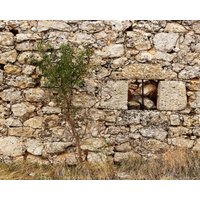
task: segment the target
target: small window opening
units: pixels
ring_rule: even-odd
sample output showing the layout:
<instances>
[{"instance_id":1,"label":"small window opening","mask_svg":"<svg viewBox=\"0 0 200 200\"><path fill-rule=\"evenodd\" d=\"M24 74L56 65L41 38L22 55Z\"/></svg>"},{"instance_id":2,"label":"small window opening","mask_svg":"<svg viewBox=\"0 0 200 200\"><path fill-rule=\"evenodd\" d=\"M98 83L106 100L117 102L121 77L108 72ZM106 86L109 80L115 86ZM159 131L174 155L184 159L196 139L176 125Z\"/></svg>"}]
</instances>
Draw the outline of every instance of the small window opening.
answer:
<instances>
[{"instance_id":1,"label":"small window opening","mask_svg":"<svg viewBox=\"0 0 200 200\"><path fill-rule=\"evenodd\" d=\"M138 110L155 110L157 107L157 93L158 81L156 80L135 80L129 82L128 93L128 108L129 110L133 109Z\"/></svg>"}]
</instances>

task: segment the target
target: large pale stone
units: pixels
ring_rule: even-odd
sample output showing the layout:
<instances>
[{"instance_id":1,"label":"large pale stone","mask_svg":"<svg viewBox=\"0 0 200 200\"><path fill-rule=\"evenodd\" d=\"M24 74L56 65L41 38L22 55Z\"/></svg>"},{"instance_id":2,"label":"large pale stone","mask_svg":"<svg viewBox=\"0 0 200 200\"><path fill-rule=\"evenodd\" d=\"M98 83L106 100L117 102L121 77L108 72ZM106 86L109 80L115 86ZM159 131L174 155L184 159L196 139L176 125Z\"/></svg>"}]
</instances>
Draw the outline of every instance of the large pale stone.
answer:
<instances>
[{"instance_id":1,"label":"large pale stone","mask_svg":"<svg viewBox=\"0 0 200 200\"><path fill-rule=\"evenodd\" d=\"M38 32L41 32L53 29L54 30L66 31L70 31L71 29L71 28L66 22L59 20L39 20L38 23L38 27L37 25Z\"/></svg>"},{"instance_id":2,"label":"large pale stone","mask_svg":"<svg viewBox=\"0 0 200 200\"><path fill-rule=\"evenodd\" d=\"M10 89L3 90L2 95L1 93L1 98L5 101L15 102L20 100L22 99L21 92L21 91L16 90L12 88Z\"/></svg>"},{"instance_id":3,"label":"large pale stone","mask_svg":"<svg viewBox=\"0 0 200 200\"><path fill-rule=\"evenodd\" d=\"M53 162L56 164L65 164L71 166L76 165L78 162L77 156L73 153L63 153L65 154L61 154L56 157Z\"/></svg>"},{"instance_id":4,"label":"large pale stone","mask_svg":"<svg viewBox=\"0 0 200 200\"><path fill-rule=\"evenodd\" d=\"M10 137L6 137L4 138L0 137L0 154L7 156L19 156L23 154L22 143L21 139L14 137L8 136Z\"/></svg>"},{"instance_id":5,"label":"large pale stone","mask_svg":"<svg viewBox=\"0 0 200 200\"><path fill-rule=\"evenodd\" d=\"M200 78L195 78L191 80L187 83L187 87L189 90L200 91Z\"/></svg>"},{"instance_id":6,"label":"large pale stone","mask_svg":"<svg viewBox=\"0 0 200 200\"><path fill-rule=\"evenodd\" d=\"M71 142L51 142L53 143L49 143L45 144L46 148L47 149L45 149L47 153L53 154L65 152L67 148L73 145L73 143Z\"/></svg>"},{"instance_id":7,"label":"large pale stone","mask_svg":"<svg viewBox=\"0 0 200 200\"><path fill-rule=\"evenodd\" d=\"M165 28L165 32L170 32L179 33L183 33L187 31L184 27L184 26L181 25L177 23L172 23L174 22L170 23L167 23L166 27Z\"/></svg>"},{"instance_id":8,"label":"large pale stone","mask_svg":"<svg viewBox=\"0 0 200 200\"><path fill-rule=\"evenodd\" d=\"M13 35L11 32L0 32L0 45L7 46L12 46L14 44L14 40Z\"/></svg>"},{"instance_id":9,"label":"large pale stone","mask_svg":"<svg viewBox=\"0 0 200 200\"><path fill-rule=\"evenodd\" d=\"M31 118L24 122L24 126L26 126L34 128L42 128L43 121L43 117L36 116L36 117Z\"/></svg>"},{"instance_id":10,"label":"large pale stone","mask_svg":"<svg viewBox=\"0 0 200 200\"><path fill-rule=\"evenodd\" d=\"M30 64L31 62L31 60L36 59L37 61L41 61L42 58L41 57L39 54L39 53L27 51L28 52L23 52L19 55L17 59L20 64L26 64L24 63Z\"/></svg>"},{"instance_id":11,"label":"large pale stone","mask_svg":"<svg viewBox=\"0 0 200 200\"><path fill-rule=\"evenodd\" d=\"M159 127L150 127L146 128L143 128L139 129L139 133L143 136L149 138L153 138L163 141L167 136L168 132L163 129Z\"/></svg>"},{"instance_id":12,"label":"large pale stone","mask_svg":"<svg viewBox=\"0 0 200 200\"><path fill-rule=\"evenodd\" d=\"M28 34L22 33L20 33L16 35L16 42L21 42L29 40L36 40L41 39L41 35L40 37L39 35L34 33L35 34L26 33Z\"/></svg>"},{"instance_id":13,"label":"large pale stone","mask_svg":"<svg viewBox=\"0 0 200 200\"><path fill-rule=\"evenodd\" d=\"M18 119L17 119L10 117L11 118L7 118L5 121L5 125L8 127L21 127L22 125L21 121Z\"/></svg>"},{"instance_id":14,"label":"large pale stone","mask_svg":"<svg viewBox=\"0 0 200 200\"><path fill-rule=\"evenodd\" d=\"M35 42L29 41L25 41L27 42L24 42L16 44L15 49L19 51L30 51L37 50L37 43Z\"/></svg>"},{"instance_id":15,"label":"large pale stone","mask_svg":"<svg viewBox=\"0 0 200 200\"><path fill-rule=\"evenodd\" d=\"M26 114L33 112L35 110L35 106L32 105L28 103L23 103L25 102L21 103L20 103L12 105L11 109L15 117L16 116L21 117L25 115Z\"/></svg>"},{"instance_id":16,"label":"large pale stone","mask_svg":"<svg viewBox=\"0 0 200 200\"><path fill-rule=\"evenodd\" d=\"M129 65L123 68L122 71L118 72L113 72L111 75L112 78L117 79L156 79L173 79L177 77L177 74L171 70L169 69L164 69L163 70L162 65L158 64L131 64L133 65Z\"/></svg>"},{"instance_id":17,"label":"large pale stone","mask_svg":"<svg viewBox=\"0 0 200 200\"><path fill-rule=\"evenodd\" d=\"M21 72L21 67L16 65L8 64L4 66L4 69L7 74L15 74L13 75L18 74Z\"/></svg>"},{"instance_id":18,"label":"large pale stone","mask_svg":"<svg viewBox=\"0 0 200 200\"><path fill-rule=\"evenodd\" d=\"M103 86L102 91L102 97L100 105L102 107L112 109L127 109L128 93L128 82L126 81L119 81L115 82L113 81L109 81Z\"/></svg>"},{"instance_id":19,"label":"large pale stone","mask_svg":"<svg viewBox=\"0 0 200 200\"><path fill-rule=\"evenodd\" d=\"M175 48L177 40L178 40L179 35L176 33L157 33L153 39L154 44L156 49L160 51L169 52Z\"/></svg>"},{"instance_id":20,"label":"large pale stone","mask_svg":"<svg viewBox=\"0 0 200 200\"><path fill-rule=\"evenodd\" d=\"M29 127L10 127L8 130L8 135L11 136L26 137L33 137L34 132L35 130L33 128Z\"/></svg>"},{"instance_id":21,"label":"large pale stone","mask_svg":"<svg viewBox=\"0 0 200 200\"><path fill-rule=\"evenodd\" d=\"M181 81L160 81L158 87L158 91L157 108L160 110L182 110L186 107L187 103L187 100L185 83Z\"/></svg>"},{"instance_id":22,"label":"large pale stone","mask_svg":"<svg viewBox=\"0 0 200 200\"><path fill-rule=\"evenodd\" d=\"M143 32L138 32L128 31L127 34L127 47L132 47L136 48L136 49L141 51L142 50L147 50L151 48L151 44L149 40L148 39L147 35Z\"/></svg>"},{"instance_id":23,"label":"large pale stone","mask_svg":"<svg viewBox=\"0 0 200 200\"><path fill-rule=\"evenodd\" d=\"M192 134L192 130L186 127L180 126L176 126L178 127L169 127L169 136L172 137L179 137L183 135L191 135Z\"/></svg>"},{"instance_id":24,"label":"large pale stone","mask_svg":"<svg viewBox=\"0 0 200 200\"><path fill-rule=\"evenodd\" d=\"M40 88L32 88L30 89L29 89L25 91L24 90L26 100L32 102L42 102L40 101L44 100L45 96L44 95L44 91Z\"/></svg>"},{"instance_id":25,"label":"large pale stone","mask_svg":"<svg viewBox=\"0 0 200 200\"><path fill-rule=\"evenodd\" d=\"M104 147L107 146L105 140L102 138L89 138L82 142L81 147L81 149L85 150L94 151L100 151L98 150Z\"/></svg>"},{"instance_id":26,"label":"large pale stone","mask_svg":"<svg viewBox=\"0 0 200 200\"><path fill-rule=\"evenodd\" d=\"M95 105L97 99L93 96L92 95L88 95L84 93L78 93L80 94L75 94L73 97L73 102L72 102L75 107L90 107L94 106L94 103Z\"/></svg>"},{"instance_id":27,"label":"large pale stone","mask_svg":"<svg viewBox=\"0 0 200 200\"><path fill-rule=\"evenodd\" d=\"M102 51L98 50L95 53L98 55L104 57L102 58L107 58L111 57L109 58L121 57L124 53L124 48L122 44L110 44L110 45L103 48Z\"/></svg>"},{"instance_id":28,"label":"large pale stone","mask_svg":"<svg viewBox=\"0 0 200 200\"><path fill-rule=\"evenodd\" d=\"M26 143L27 152L28 152L34 155L42 155L42 152L44 147L43 143L38 140L34 139L28 139Z\"/></svg>"},{"instance_id":29,"label":"large pale stone","mask_svg":"<svg viewBox=\"0 0 200 200\"><path fill-rule=\"evenodd\" d=\"M176 126L180 125L180 118L178 114L174 114L170 115L170 124L174 126Z\"/></svg>"},{"instance_id":30,"label":"large pale stone","mask_svg":"<svg viewBox=\"0 0 200 200\"><path fill-rule=\"evenodd\" d=\"M199 21L195 21L197 22L193 24L192 29L193 29L195 33L199 34L200 32L200 25Z\"/></svg>"},{"instance_id":31,"label":"large pale stone","mask_svg":"<svg viewBox=\"0 0 200 200\"><path fill-rule=\"evenodd\" d=\"M16 50L13 50L3 53L0 54L0 64L7 64L8 62L13 63L16 61L17 57L17 51Z\"/></svg>"},{"instance_id":32,"label":"large pale stone","mask_svg":"<svg viewBox=\"0 0 200 200\"><path fill-rule=\"evenodd\" d=\"M174 144L172 145L184 148L191 148L193 146L194 142L195 141L183 138L171 138L173 139L168 139L169 144Z\"/></svg>"},{"instance_id":33,"label":"large pale stone","mask_svg":"<svg viewBox=\"0 0 200 200\"><path fill-rule=\"evenodd\" d=\"M116 151L121 152L126 152L131 151L132 148L129 142L125 142L127 143L123 143L121 144L116 146L115 149Z\"/></svg>"},{"instance_id":34,"label":"large pale stone","mask_svg":"<svg viewBox=\"0 0 200 200\"><path fill-rule=\"evenodd\" d=\"M119 163L124 162L122 161L126 161L130 159L132 160L136 160L141 159L141 156L139 154L132 151L128 152L124 153L120 152L115 153L114 158L114 162Z\"/></svg>"}]
</instances>

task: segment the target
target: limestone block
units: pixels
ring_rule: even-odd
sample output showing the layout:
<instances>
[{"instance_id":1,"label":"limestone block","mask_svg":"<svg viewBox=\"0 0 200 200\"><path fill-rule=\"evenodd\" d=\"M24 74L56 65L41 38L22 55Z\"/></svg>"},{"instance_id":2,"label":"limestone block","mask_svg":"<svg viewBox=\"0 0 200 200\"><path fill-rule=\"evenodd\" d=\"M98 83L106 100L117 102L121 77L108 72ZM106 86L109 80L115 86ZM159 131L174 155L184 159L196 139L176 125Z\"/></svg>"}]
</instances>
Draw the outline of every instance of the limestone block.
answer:
<instances>
[{"instance_id":1,"label":"limestone block","mask_svg":"<svg viewBox=\"0 0 200 200\"><path fill-rule=\"evenodd\" d=\"M193 108L200 108L200 92L195 92L195 99L193 101L189 102L190 106Z\"/></svg>"},{"instance_id":2,"label":"limestone block","mask_svg":"<svg viewBox=\"0 0 200 200\"><path fill-rule=\"evenodd\" d=\"M89 33L94 33L99 32L105 28L105 23L104 25L103 21L83 21L80 25L79 27L80 29L88 32Z\"/></svg>"},{"instance_id":3,"label":"limestone block","mask_svg":"<svg viewBox=\"0 0 200 200\"><path fill-rule=\"evenodd\" d=\"M100 104L100 106L105 108L112 109L127 109L128 93L128 82L126 81L109 81L103 86L102 91L102 98Z\"/></svg>"},{"instance_id":4,"label":"limestone block","mask_svg":"<svg viewBox=\"0 0 200 200\"><path fill-rule=\"evenodd\" d=\"M126 161L130 159L132 160L136 160L141 159L141 156L139 154L132 151L128 152L124 152L126 153L119 152L116 152L114 155L114 162L119 163L124 162L122 161Z\"/></svg>"},{"instance_id":5,"label":"limestone block","mask_svg":"<svg viewBox=\"0 0 200 200\"><path fill-rule=\"evenodd\" d=\"M72 153L63 153L65 154L61 154L56 157L53 161L53 163L58 164L65 164L71 166L76 165L78 163L78 159L76 154Z\"/></svg>"},{"instance_id":6,"label":"limestone block","mask_svg":"<svg viewBox=\"0 0 200 200\"><path fill-rule=\"evenodd\" d=\"M13 36L15 36L10 32L0 32L0 45L7 46L12 46L14 44L14 40Z\"/></svg>"},{"instance_id":7,"label":"limestone block","mask_svg":"<svg viewBox=\"0 0 200 200\"><path fill-rule=\"evenodd\" d=\"M88 95L84 93L78 93L80 94L75 94L73 97L73 102L72 102L75 107L91 107L95 105L97 99L93 96L95 95Z\"/></svg>"},{"instance_id":8,"label":"limestone block","mask_svg":"<svg viewBox=\"0 0 200 200\"><path fill-rule=\"evenodd\" d=\"M16 137L9 136L7 137L3 137L5 138L0 137L0 154L7 156L19 156L23 154L22 143L21 139L20 139Z\"/></svg>"},{"instance_id":9,"label":"limestone block","mask_svg":"<svg viewBox=\"0 0 200 200\"><path fill-rule=\"evenodd\" d=\"M4 66L4 69L7 74L11 74L15 75L16 74L20 74L21 71L21 67L16 65L8 64Z\"/></svg>"},{"instance_id":10,"label":"limestone block","mask_svg":"<svg viewBox=\"0 0 200 200\"><path fill-rule=\"evenodd\" d=\"M191 80L187 83L187 87L189 90L196 91L200 91L200 78L195 78Z\"/></svg>"},{"instance_id":11,"label":"limestone block","mask_svg":"<svg viewBox=\"0 0 200 200\"><path fill-rule=\"evenodd\" d=\"M82 150L96 151L100 151L98 150L104 147L107 146L107 145L104 139L102 138L89 138L82 142L81 147Z\"/></svg>"},{"instance_id":12,"label":"limestone block","mask_svg":"<svg viewBox=\"0 0 200 200\"><path fill-rule=\"evenodd\" d=\"M20 33L18 34L17 34L15 38L16 38L16 42L21 42L29 40L35 40L42 39L42 37L35 33L34 34L28 33L24 34L26 33Z\"/></svg>"},{"instance_id":13,"label":"limestone block","mask_svg":"<svg viewBox=\"0 0 200 200\"><path fill-rule=\"evenodd\" d=\"M55 107L47 106L42 108L43 113L48 114L57 114L61 113L61 109L59 107Z\"/></svg>"},{"instance_id":14,"label":"limestone block","mask_svg":"<svg viewBox=\"0 0 200 200\"><path fill-rule=\"evenodd\" d=\"M65 21L57 20L40 20L39 19L37 28L38 32L41 32L49 30L53 30L66 31L70 31L71 29L70 25L68 25Z\"/></svg>"},{"instance_id":15,"label":"limestone block","mask_svg":"<svg viewBox=\"0 0 200 200\"><path fill-rule=\"evenodd\" d=\"M32 65L25 65L24 67L23 65L22 72L23 74L28 75L34 74L32 73L35 71L36 67Z\"/></svg>"},{"instance_id":16,"label":"limestone block","mask_svg":"<svg viewBox=\"0 0 200 200\"><path fill-rule=\"evenodd\" d=\"M19 55L17 59L20 64L26 64L24 63L29 64L30 64L31 60L32 59L36 59L37 61L41 61L42 58L41 57L39 54L39 53L27 51L28 52L23 52L20 54Z\"/></svg>"},{"instance_id":17,"label":"limestone block","mask_svg":"<svg viewBox=\"0 0 200 200\"><path fill-rule=\"evenodd\" d=\"M11 136L26 137L33 137L34 133L35 130L33 128L29 127L9 127L8 131L8 135Z\"/></svg>"},{"instance_id":18,"label":"limestone block","mask_svg":"<svg viewBox=\"0 0 200 200\"><path fill-rule=\"evenodd\" d=\"M151 48L151 44L149 40L148 39L147 34L146 36L145 32L128 31L127 34L127 47L132 47L133 49L133 47L140 51L145 50L147 50Z\"/></svg>"},{"instance_id":19,"label":"limestone block","mask_svg":"<svg viewBox=\"0 0 200 200\"><path fill-rule=\"evenodd\" d=\"M165 28L165 32L170 32L179 33L183 33L187 31L184 27L184 26L181 25L177 23L172 23L174 22L170 23L167 23L166 27Z\"/></svg>"},{"instance_id":20,"label":"limestone block","mask_svg":"<svg viewBox=\"0 0 200 200\"><path fill-rule=\"evenodd\" d=\"M51 143L46 143L45 145L45 149L47 153L53 154L65 152L67 148L73 145L73 143L71 142L53 142Z\"/></svg>"},{"instance_id":21,"label":"limestone block","mask_svg":"<svg viewBox=\"0 0 200 200\"><path fill-rule=\"evenodd\" d=\"M91 44L95 43L95 41L94 37L90 34L84 33L75 33L73 38L69 38L69 41L73 43L82 44Z\"/></svg>"},{"instance_id":22,"label":"limestone block","mask_svg":"<svg viewBox=\"0 0 200 200\"><path fill-rule=\"evenodd\" d=\"M91 163L98 163L96 164L102 163L106 163L104 162L108 161L108 157L104 154L103 153L99 153L89 152L87 157L87 161Z\"/></svg>"},{"instance_id":23,"label":"limestone block","mask_svg":"<svg viewBox=\"0 0 200 200\"><path fill-rule=\"evenodd\" d=\"M174 48L175 48L177 40L178 40L179 36L177 33L157 33L153 39L154 44L156 49L160 51L169 52Z\"/></svg>"},{"instance_id":24,"label":"limestone block","mask_svg":"<svg viewBox=\"0 0 200 200\"><path fill-rule=\"evenodd\" d=\"M12 77L12 78L6 80L7 85L12 86L18 87L23 89L25 88L32 87L36 84L35 83L32 77L29 77L25 75L21 75L21 76Z\"/></svg>"},{"instance_id":25,"label":"limestone block","mask_svg":"<svg viewBox=\"0 0 200 200\"><path fill-rule=\"evenodd\" d=\"M12 88L4 90L3 89L1 96L1 98L5 101L9 101L13 103L18 101L22 99L21 91L16 90Z\"/></svg>"},{"instance_id":26,"label":"limestone block","mask_svg":"<svg viewBox=\"0 0 200 200\"><path fill-rule=\"evenodd\" d=\"M11 109L15 117L16 116L21 117L25 115L26 114L28 114L34 111L35 110L35 106L31 105L32 104L21 102L23 103L20 103L12 105Z\"/></svg>"},{"instance_id":27,"label":"limestone block","mask_svg":"<svg viewBox=\"0 0 200 200\"><path fill-rule=\"evenodd\" d=\"M45 94L43 90L40 88L32 88L30 89L29 89L25 91L24 90L26 100L32 102L41 102L43 101L45 97L44 94Z\"/></svg>"},{"instance_id":28,"label":"limestone block","mask_svg":"<svg viewBox=\"0 0 200 200\"><path fill-rule=\"evenodd\" d=\"M171 138L173 139L168 139L168 143L173 145L176 146L184 148L191 148L193 146L194 142L195 141L183 138Z\"/></svg>"},{"instance_id":29,"label":"limestone block","mask_svg":"<svg viewBox=\"0 0 200 200\"><path fill-rule=\"evenodd\" d=\"M26 147L27 151L28 152L34 155L42 155L42 152L44 147L43 143L38 140L34 139L28 139L26 143Z\"/></svg>"},{"instance_id":30,"label":"limestone block","mask_svg":"<svg viewBox=\"0 0 200 200\"><path fill-rule=\"evenodd\" d=\"M36 116L36 117L31 118L24 122L24 126L27 126L33 128L42 128L43 121L43 117Z\"/></svg>"},{"instance_id":31,"label":"limestone block","mask_svg":"<svg viewBox=\"0 0 200 200\"><path fill-rule=\"evenodd\" d=\"M24 42L16 44L15 49L19 51L30 51L37 50L37 43L32 41L27 41L25 42Z\"/></svg>"},{"instance_id":32,"label":"limestone block","mask_svg":"<svg viewBox=\"0 0 200 200\"><path fill-rule=\"evenodd\" d=\"M143 128L139 129L139 133L143 136L149 138L153 138L163 141L167 136L168 132L163 129L159 127L150 127L146 128Z\"/></svg>"},{"instance_id":33,"label":"limestone block","mask_svg":"<svg viewBox=\"0 0 200 200\"><path fill-rule=\"evenodd\" d=\"M123 44L111 44L107 46L102 49L102 51L98 50L94 52L99 56L102 56L104 58L115 58L123 56L124 52L124 49Z\"/></svg>"},{"instance_id":34,"label":"limestone block","mask_svg":"<svg viewBox=\"0 0 200 200\"><path fill-rule=\"evenodd\" d=\"M16 61L17 57L17 55L18 55L16 50L13 50L3 53L0 54L0 64L7 64L8 62L13 63Z\"/></svg>"},{"instance_id":35,"label":"limestone block","mask_svg":"<svg viewBox=\"0 0 200 200\"><path fill-rule=\"evenodd\" d=\"M10 117L11 118L7 118L5 121L5 125L8 127L21 127L22 125L21 121L18 119L17 119Z\"/></svg>"},{"instance_id":36,"label":"limestone block","mask_svg":"<svg viewBox=\"0 0 200 200\"><path fill-rule=\"evenodd\" d=\"M163 70L162 65L158 64L131 64L133 65L129 65L123 68L122 71L118 72L112 72L111 77L111 78L116 79L150 79L148 80L154 79L158 79L156 80L163 79L173 79L177 77L177 74L171 70L169 69L164 69Z\"/></svg>"},{"instance_id":37,"label":"limestone block","mask_svg":"<svg viewBox=\"0 0 200 200\"><path fill-rule=\"evenodd\" d=\"M123 143L119 145L115 146L115 150L119 152L126 152L131 151L132 148L129 142L125 142L127 143Z\"/></svg>"},{"instance_id":38,"label":"limestone block","mask_svg":"<svg viewBox=\"0 0 200 200\"><path fill-rule=\"evenodd\" d=\"M192 134L192 130L186 127L180 126L176 126L178 127L169 127L169 136L172 137L178 137L184 135L191 135Z\"/></svg>"},{"instance_id":39,"label":"limestone block","mask_svg":"<svg viewBox=\"0 0 200 200\"><path fill-rule=\"evenodd\" d=\"M200 67L199 65L195 65L193 66L188 66L184 68L184 69L179 72L178 77L181 79L187 79L200 78Z\"/></svg>"},{"instance_id":40,"label":"limestone block","mask_svg":"<svg viewBox=\"0 0 200 200\"><path fill-rule=\"evenodd\" d=\"M172 114L174 115L170 115L170 124L174 126L176 126L180 125L180 118L178 114Z\"/></svg>"},{"instance_id":41,"label":"limestone block","mask_svg":"<svg viewBox=\"0 0 200 200\"><path fill-rule=\"evenodd\" d=\"M187 100L185 83L181 81L160 81L158 87L158 93L157 106L158 110L182 110L186 107L187 103Z\"/></svg>"}]
</instances>

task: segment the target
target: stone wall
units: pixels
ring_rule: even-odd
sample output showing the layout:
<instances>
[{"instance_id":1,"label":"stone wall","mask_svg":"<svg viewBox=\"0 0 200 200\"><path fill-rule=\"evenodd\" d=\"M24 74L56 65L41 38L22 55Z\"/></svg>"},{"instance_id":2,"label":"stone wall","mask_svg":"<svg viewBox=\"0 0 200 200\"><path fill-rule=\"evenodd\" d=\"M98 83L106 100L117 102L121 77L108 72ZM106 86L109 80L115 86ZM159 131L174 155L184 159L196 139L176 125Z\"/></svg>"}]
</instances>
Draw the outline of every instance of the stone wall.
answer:
<instances>
[{"instance_id":1,"label":"stone wall","mask_svg":"<svg viewBox=\"0 0 200 200\"><path fill-rule=\"evenodd\" d=\"M76 163L75 145L70 133L64 129L65 123L62 119L62 114L60 108L50 100L48 89L43 87L38 68L30 64L30 55L37 58L36 43L41 40L50 44L57 48L62 44L70 42L78 46L88 44L95 50L90 63L96 66L91 76L85 80L85 85L74 93L76 97L74 103L85 108L76 116L79 122L77 128L80 135L82 152L88 152L84 156L89 161L100 161L110 159L118 162L130 156L137 157L150 157L158 155L175 146L189 148L195 150L200 150L200 21L194 21L19 21L0 21L0 150L1 161L6 162L25 159L31 161L41 163L64 163L71 165ZM149 97L153 90L154 100Z\"/></svg>"}]
</instances>

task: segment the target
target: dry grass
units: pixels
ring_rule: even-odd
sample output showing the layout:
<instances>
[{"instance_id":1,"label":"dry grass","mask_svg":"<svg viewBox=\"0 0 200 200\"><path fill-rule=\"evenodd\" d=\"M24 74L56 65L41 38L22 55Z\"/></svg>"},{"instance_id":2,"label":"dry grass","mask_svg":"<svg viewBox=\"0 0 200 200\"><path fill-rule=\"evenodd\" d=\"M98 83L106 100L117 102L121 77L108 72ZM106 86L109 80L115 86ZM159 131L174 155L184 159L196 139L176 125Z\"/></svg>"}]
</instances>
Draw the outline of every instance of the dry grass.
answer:
<instances>
[{"instance_id":1,"label":"dry grass","mask_svg":"<svg viewBox=\"0 0 200 200\"><path fill-rule=\"evenodd\" d=\"M113 163L95 164L91 164L87 162L82 163L76 166L71 167L67 167L59 165L55 166L47 165L42 165L34 164L26 162L19 162L11 164L0 164L0 179L3 180L46 180L105 180L120 179L143 180L158 180L163 179L167 180L182 179L200 179L200 153L187 150L179 149L174 150L170 150L158 158L150 160L140 159L135 160L129 159L125 161L119 165L114 165Z\"/></svg>"}]
</instances>

